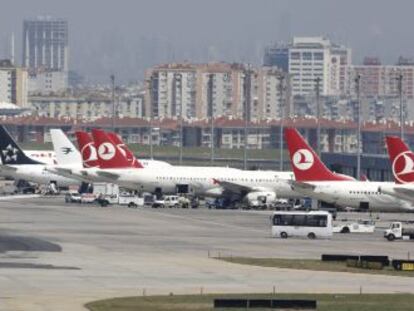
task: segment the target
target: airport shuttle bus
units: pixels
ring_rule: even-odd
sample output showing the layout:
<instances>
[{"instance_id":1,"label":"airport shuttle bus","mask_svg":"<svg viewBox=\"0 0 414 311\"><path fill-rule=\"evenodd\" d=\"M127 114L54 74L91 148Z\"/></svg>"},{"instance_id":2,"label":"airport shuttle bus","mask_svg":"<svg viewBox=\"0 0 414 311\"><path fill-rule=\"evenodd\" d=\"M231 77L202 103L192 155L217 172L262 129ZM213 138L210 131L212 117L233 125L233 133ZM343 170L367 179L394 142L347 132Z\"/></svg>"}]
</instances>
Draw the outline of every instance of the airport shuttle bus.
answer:
<instances>
[{"instance_id":1,"label":"airport shuttle bus","mask_svg":"<svg viewBox=\"0 0 414 311\"><path fill-rule=\"evenodd\" d=\"M272 216L272 237L279 237L284 239L295 236L302 237L306 237L310 239L331 237L333 233L332 216L329 212L323 211L313 211L309 212L275 212Z\"/></svg>"}]
</instances>

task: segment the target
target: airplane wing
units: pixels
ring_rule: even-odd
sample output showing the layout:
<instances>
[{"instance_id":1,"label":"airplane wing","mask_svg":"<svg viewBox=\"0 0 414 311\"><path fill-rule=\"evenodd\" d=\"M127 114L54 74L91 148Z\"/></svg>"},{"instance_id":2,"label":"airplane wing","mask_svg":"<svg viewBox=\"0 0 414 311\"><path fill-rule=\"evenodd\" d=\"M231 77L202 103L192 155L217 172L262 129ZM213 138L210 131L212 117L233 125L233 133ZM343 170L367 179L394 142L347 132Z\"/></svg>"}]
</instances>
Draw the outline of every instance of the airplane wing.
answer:
<instances>
[{"instance_id":1,"label":"airplane wing","mask_svg":"<svg viewBox=\"0 0 414 311\"><path fill-rule=\"evenodd\" d=\"M314 191L316 187L315 185L304 182L301 182L293 180L288 180L287 182L291 185L292 189L299 192L304 191L308 192L313 191Z\"/></svg>"},{"instance_id":2,"label":"airplane wing","mask_svg":"<svg viewBox=\"0 0 414 311\"><path fill-rule=\"evenodd\" d=\"M0 165L0 170L6 172L14 172L18 169L16 167L7 165Z\"/></svg>"},{"instance_id":3,"label":"airplane wing","mask_svg":"<svg viewBox=\"0 0 414 311\"><path fill-rule=\"evenodd\" d=\"M241 185L237 183L227 181L223 181L216 179L214 179L214 182L220 185L225 191L238 194L245 194L249 192L257 190L255 188L242 185Z\"/></svg>"},{"instance_id":4,"label":"airplane wing","mask_svg":"<svg viewBox=\"0 0 414 311\"><path fill-rule=\"evenodd\" d=\"M120 175L115 173L109 172L103 170L99 170L96 172L98 176L100 176L104 178L110 179L115 181L115 180L119 179Z\"/></svg>"},{"instance_id":5,"label":"airplane wing","mask_svg":"<svg viewBox=\"0 0 414 311\"><path fill-rule=\"evenodd\" d=\"M396 186L395 186L390 189L384 188L380 188L379 191L386 194L396 198L399 199L411 202L414 202L414 187Z\"/></svg>"},{"instance_id":6,"label":"airplane wing","mask_svg":"<svg viewBox=\"0 0 414 311\"><path fill-rule=\"evenodd\" d=\"M53 173L59 173L57 174L61 173L63 175L72 175L72 170L68 168L56 167L54 167L51 169L48 168L47 170L52 172Z\"/></svg>"}]
</instances>

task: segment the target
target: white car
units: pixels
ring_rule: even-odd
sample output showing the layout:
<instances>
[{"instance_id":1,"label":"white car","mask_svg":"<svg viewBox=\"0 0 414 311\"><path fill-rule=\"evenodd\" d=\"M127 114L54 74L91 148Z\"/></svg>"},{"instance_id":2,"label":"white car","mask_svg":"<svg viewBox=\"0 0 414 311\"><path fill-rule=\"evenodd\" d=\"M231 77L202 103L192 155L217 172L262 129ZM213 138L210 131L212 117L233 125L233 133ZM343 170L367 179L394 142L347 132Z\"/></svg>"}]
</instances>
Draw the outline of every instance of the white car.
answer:
<instances>
[{"instance_id":1,"label":"white car","mask_svg":"<svg viewBox=\"0 0 414 311\"><path fill-rule=\"evenodd\" d=\"M173 208L171 207L178 208L183 207L188 208L190 203L189 199L187 199L187 198L175 195L169 195L164 197L164 206L166 207Z\"/></svg>"},{"instance_id":2,"label":"white car","mask_svg":"<svg viewBox=\"0 0 414 311\"><path fill-rule=\"evenodd\" d=\"M81 196L78 192L74 191L70 191L65 194L65 202L68 203L81 203Z\"/></svg>"},{"instance_id":3,"label":"white car","mask_svg":"<svg viewBox=\"0 0 414 311\"><path fill-rule=\"evenodd\" d=\"M333 227L333 232L336 233L373 233L375 230L375 222L372 220L359 220L356 222L343 224L336 226Z\"/></svg>"}]
</instances>

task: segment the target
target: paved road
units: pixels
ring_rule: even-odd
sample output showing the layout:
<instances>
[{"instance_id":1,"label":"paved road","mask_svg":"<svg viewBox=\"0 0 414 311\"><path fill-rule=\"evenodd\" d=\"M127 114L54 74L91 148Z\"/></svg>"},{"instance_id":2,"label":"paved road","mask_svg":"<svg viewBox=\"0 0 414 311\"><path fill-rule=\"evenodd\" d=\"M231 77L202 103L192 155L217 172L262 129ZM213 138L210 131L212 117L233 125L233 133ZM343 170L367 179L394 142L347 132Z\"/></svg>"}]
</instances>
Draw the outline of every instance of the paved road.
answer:
<instances>
[{"instance_id":1,"label":"paved road","mask_svg":"<svg viewBox=\"0 0 414 311\"><path fill-rule=\"evenodd\" d=\"M116 296L151 294L186 293L199 293L201 286L204 292L256 292L271 291L274 285L279 292L358 292L361 285L364 292L414 292L413 279L396 277L338 273L304 271L246 266L222 262L208 257L219 255L297 258L319 258L321 253L355 253L382 254L405 258L410 251L414 256L414 242L388 242L383 239L380 232L370 235L337 235L331 240L283 240L270 238L269 213L256 212L200 210L176 210L132 209L112 207L106 208L63 204L61 198L33 198L0 201L0 251L10 250L0 254L0 310L83 310L82 304L92 300ZM384 219L406 219L414 215L391 215L380 216Z\"/></svg>"}]
</instances>

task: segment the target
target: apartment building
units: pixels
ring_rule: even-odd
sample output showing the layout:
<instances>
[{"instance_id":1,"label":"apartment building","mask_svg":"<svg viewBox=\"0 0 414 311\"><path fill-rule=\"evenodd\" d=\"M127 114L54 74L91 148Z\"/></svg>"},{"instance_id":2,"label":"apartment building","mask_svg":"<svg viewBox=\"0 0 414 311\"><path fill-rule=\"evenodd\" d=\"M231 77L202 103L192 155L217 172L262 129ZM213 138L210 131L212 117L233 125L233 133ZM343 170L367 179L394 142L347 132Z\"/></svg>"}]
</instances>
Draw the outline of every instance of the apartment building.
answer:
<instances>
[{"instance_id":1,"label":"apartment building","mask_svg":"<svg viewBox=\"0 0 414 311\"><path fill-rule=\"evenodd\" d=\"M91 121L104 117L111 118L113 111L113 106L112 101L110 98L95 96L69 97L63 96L59 97L53 96L30 96L29 101L29 105L35 115L39 116L55 118L69 118L78 120ZM115 99L115 113L117 117L126 117L139 118L143 116L143 95L139 96L127 97L122 96Z\"/></svg>"},{"instance_id":2,"label":"apartment building","mask_svg":"<svg viewBox=\"0 0 414 311\"><path fill-rule=\"evenodd\" d=\"M28 74L25 69L20 67L14 66L10 60L0 60L0 102L12 103L24 108L27 106L28 94Z\"/></svg>"},{"instance_id":3,"label":"apartment building","mask_svg":"<svg viewBox=\"0 0 414 311\"><path fill-rule=\"evenodd\" d=\"M69 68L68 23L66 20L47 16L42 17L24 20L23 25L23 57L22 64L28 69L30 78L29 81L29 88L31 92L37 92L47 94L57 92L67 88L68 84L67 77Z\"/></svg>"},{"instance_id":4,"label":"apartment building","mask_svg":"<svg viewBox=\"0 0 414 311\"><path fill-rule=\"evenodd\" d=\"M404 98L410 100L414 99L414 64L406 62L402 59L394 65L383 65L378 58L372 58L366 57L362 65L356 65L350 66L351 76L355 77L359 75L360 77L360 86L361 94L365 97L373 98L390 96L399 97L398 79L401 74L402 76L402 89ZM355 95L355 87L351 88L351 89Z\"/></svg>"},{"instance_id":5,"label":"apartment building","mask_svg":"<svg viewBox=\"0 0 414 311\"><path fill-rule=\"evenodd\" d=\"M45 95L50 94L55 94L60 92L64 92L68 86L68 73L61 71L48 71L39 69L29 75L28 85L29 93L33 94L38 93Z\"/></svg>"},{"instance_id":6,"label":"apartment building","mask_svg":"<svg viewBox=\"0 0 414 311\"><path fill-rule=\"evenodd\" d=\"M284 116L289 116L291 112L290 87L288 77L283 71L274 67L265 67L255 68L240 64L215 63L201 64L169 64L157 66L146 71L146 79L148 85L146 95L146 116L177 118L182 115L187 119L207 119L212 115L216 118L225 117L242 118L246 115L249 120L275 119L281 117L281 109L285 109Z\"/></svg>"},{"instance_id":7,"label":"apartment building","mask_svg":"<svg viewBox=\"0 0 414 311\"><path fill-rule=\"evenodd\" d=\"M316 80L319 79L319 90L321 95L342 95L346 93L348 77L348 72L347 68L351 63L352 60L351 49L344 46L332 43L329 39L322 37L294 37L292 41L288 44L282 43L266 49L264 60L265 65L277 66L282 70L287 71L292 77L292 96L299 95L304 96L315 92L316 86Z\"/></svg>"}]
</instances>

